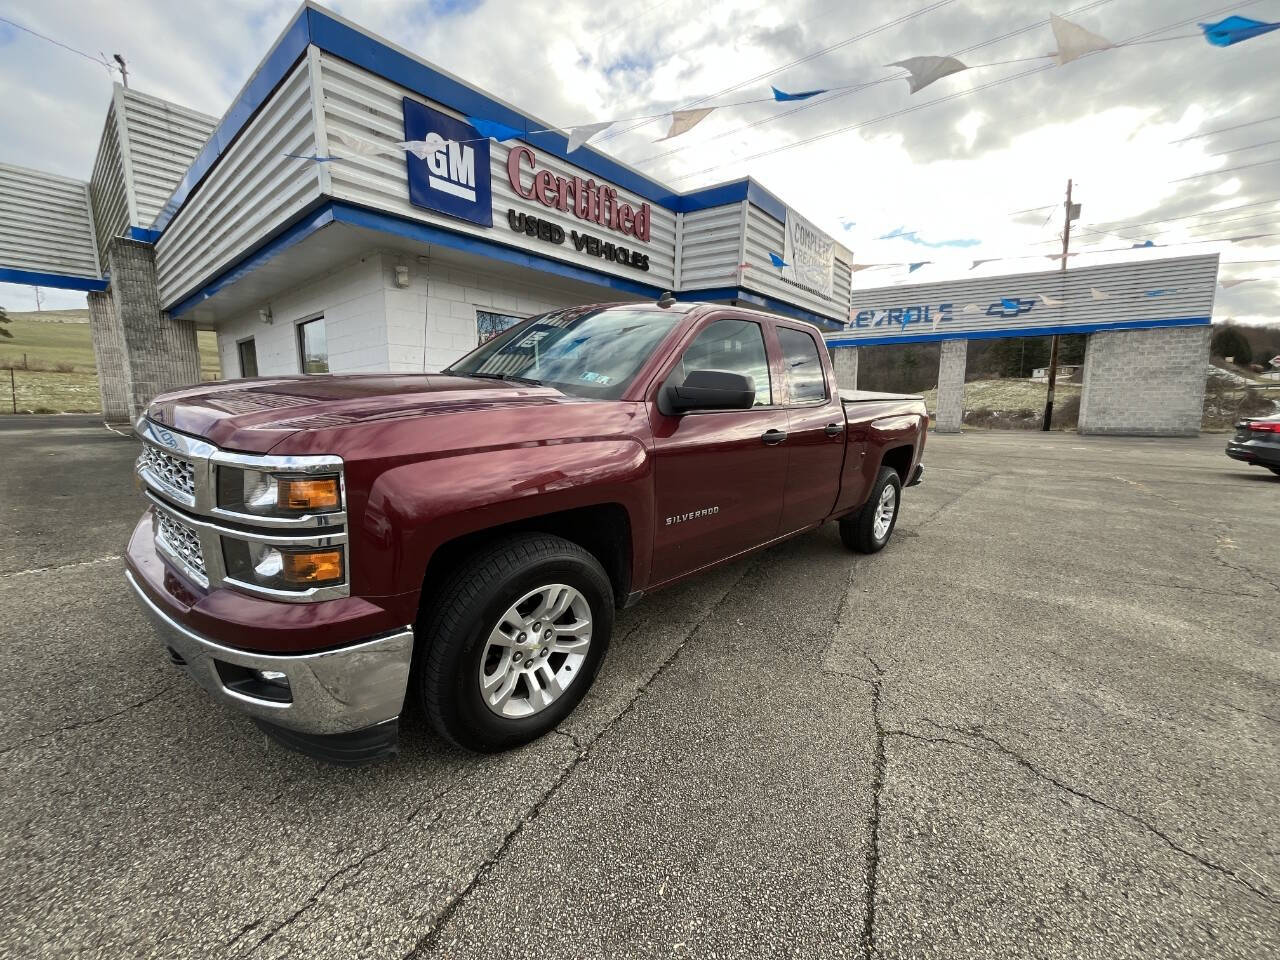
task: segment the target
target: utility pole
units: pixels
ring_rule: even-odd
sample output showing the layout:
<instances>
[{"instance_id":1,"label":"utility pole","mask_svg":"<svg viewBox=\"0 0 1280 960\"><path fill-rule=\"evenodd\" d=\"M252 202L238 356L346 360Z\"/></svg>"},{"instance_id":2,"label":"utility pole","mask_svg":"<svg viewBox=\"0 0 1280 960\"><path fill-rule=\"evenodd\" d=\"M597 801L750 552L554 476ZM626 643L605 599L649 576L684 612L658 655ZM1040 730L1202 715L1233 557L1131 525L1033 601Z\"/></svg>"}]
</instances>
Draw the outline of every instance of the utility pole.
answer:
<instances>
[{"instance_id":1,"label":"utility pole","mask_svg":"<svg viewBox=\"0 0 1280 960\"><path fill-rule=\"evenodd\" d=\"M1043 418L1042 431L1046 432L1051 429L1059 349L1059 335L1053 334L1051 342L1051 353L1048 372L1047 395ZM1063 242L1060 270L1066 273L1070 235L1070 225L1073 218L1072 190L1072 182L1070 178L1067 183L1066 197L1064 205L1064 225L1062 238Z\"/></svg>"},{"instance_id":2,"label":"utility pole","mask_svg":"<svg viewBox=\"0 0 1280 960\"><path fill-rule=\"evenodd\" d=\"M112 55L119 67L122 79L122 85L128 89L128 73L126 60L122 54L117 53Z\"/></svg>"},{"instance_id":3,"label":"utility pole","mask_svg":"<svg viewBox=\"0 0 1280 960\"><path fill-rule=\"evenodd\" d=\"M36 311L41 313L43 300L41 290L39 286L33 286L35 299Z\"/></svg>"}]
</instances>

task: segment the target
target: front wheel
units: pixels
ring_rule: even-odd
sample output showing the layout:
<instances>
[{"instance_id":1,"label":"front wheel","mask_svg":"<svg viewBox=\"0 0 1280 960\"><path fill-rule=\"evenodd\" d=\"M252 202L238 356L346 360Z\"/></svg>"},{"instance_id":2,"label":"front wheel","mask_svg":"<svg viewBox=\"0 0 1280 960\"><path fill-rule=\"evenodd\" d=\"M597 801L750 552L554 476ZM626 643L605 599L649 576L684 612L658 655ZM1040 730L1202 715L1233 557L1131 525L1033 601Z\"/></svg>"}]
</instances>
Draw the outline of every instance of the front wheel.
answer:
<instances>
[{"instance_id":1,"label":"front wheel","mask_svg":"<svg viewBox=\"0 0 1280 960\"><path fill-rule=\"evenodd\" d=\"M881 467L868 500L858 513L842 518L839 522L840 537L845 546L857 552L871 554L884 548L891 536L898 516L901 499L902 484L898 473L890 467Z\"/></svg>"},{"instance_id":2,"label":"front wheel","mask_svg":"<svg viewBox=\"0 0 1280 960\"><path fill-rule=\"evenodd\" d=\"M611 582L596 558L576 544L550 535L526 534L509 538L475 554L461 564L431 610L425 611L419 626L416 684L421 702L435 731L447 740L472 751L491 752L518 746L548 733L568 715L587 692L607 648L613 626L614 604Z\"/></svg>"}]
</instances>

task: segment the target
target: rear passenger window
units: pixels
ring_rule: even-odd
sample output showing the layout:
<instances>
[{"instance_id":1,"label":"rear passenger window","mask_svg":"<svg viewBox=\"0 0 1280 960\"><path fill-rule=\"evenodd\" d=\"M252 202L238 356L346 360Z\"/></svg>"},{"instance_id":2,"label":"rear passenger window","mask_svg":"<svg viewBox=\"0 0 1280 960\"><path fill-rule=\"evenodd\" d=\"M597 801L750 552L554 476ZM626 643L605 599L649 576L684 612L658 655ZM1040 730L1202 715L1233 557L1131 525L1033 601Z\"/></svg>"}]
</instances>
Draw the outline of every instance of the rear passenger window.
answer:
<instances>
[{"instance_id":1,"label":"rear passenger window","mask_svg":"<svg viewBox=\"0 0 1280 960\"><path fill-rule=\"evenodd\" d=\"M824 373L814 338L802 331L778 326L777 331L788 379L790 403L800 403L826 399L826 393Z\"/></svg>"},{"instance_id":2,"label":"rear passenger window","mask_svg":"<svg viewBox=\"0 0 1280 960\"><path fill-rule=\"evenodd\" d=\"M773 403L767 357L761 328L758 323L734 319L720 319L709 324L686 350L681 361L680 382L692 370L713 370L742 374L752 378L755 388L754 406L767 406Z\"/></svg>"}]
</instances>

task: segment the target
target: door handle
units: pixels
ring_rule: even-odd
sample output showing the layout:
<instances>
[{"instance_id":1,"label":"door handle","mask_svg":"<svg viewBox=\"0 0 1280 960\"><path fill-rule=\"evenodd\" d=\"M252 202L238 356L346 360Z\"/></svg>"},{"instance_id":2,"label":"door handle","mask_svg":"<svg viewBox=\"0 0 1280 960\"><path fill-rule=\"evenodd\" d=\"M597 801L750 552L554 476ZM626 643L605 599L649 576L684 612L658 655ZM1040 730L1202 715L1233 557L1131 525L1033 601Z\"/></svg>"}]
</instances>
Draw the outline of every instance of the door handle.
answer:
<instances>
[{"instance_id":1,"label":"door handle","mask_svg":"<svg viewBox=\"0 0 1280 960\"><path fill-rule=\"evenodd\" d=\"M782 443L788 437L788 432L776 429L768 429L762 436L762 441L767 445L776 445Z\"/></svg>"},{"instance_id":2,"label":"door handle","mask_svg":"<svg viewBox=\"0 0 1280 960\"><path fill-rule=\"evenodd\" d=\"M827 437L835 437L844 431L844 423L830 423L824 428L824 432Z\"/></svg>"}]
</instances>

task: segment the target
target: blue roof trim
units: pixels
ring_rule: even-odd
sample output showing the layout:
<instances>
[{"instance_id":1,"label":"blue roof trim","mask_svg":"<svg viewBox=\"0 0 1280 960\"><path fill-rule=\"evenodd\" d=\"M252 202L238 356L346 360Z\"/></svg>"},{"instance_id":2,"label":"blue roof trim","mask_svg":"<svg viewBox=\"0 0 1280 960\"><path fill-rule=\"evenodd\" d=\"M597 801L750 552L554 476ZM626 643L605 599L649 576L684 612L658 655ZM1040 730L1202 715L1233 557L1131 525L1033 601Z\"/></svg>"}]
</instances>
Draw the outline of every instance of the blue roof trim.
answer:
<instances>
[{"instance_id":1,"label":"blue roof trim","mask_svg":"<svg viewBox=\"0 0 1280 960\"><path fill-rule=\"evenodd\" d=\"M526 116L313 7L304 5L242 90L184 176L150 228L157 238L219 159L303 55L310 44L420 94L467 114L483 116L527 132L531 122ZM530 144L674 212L690 212L748 200L779 220L785 220L786 204L749 177L681 194L586 146L569 155L566 137L556 132L525 133Z\"/></svg>"},{"instance_id":2,"label":"blue roof trim","mask_svg":"<svg viewBox=\"0 0 1280 960\"><path fill-rule=\"evenodd\" d=\"M682 301L709 301L732 300L748 303L779 314L810 323L821 328L832 329L840 329L843 325L840 321L811 312L774 298L758 294L739 287L724 287L681 291L675 294L676 299Z\"/></svg>"},{"instance_id":3,"label":"blue roof trim","mask_svg":"<svg viewBox=\"0 0 1280 960\"><path fill-rule=\"evenodd\" d=\"M100 278L71 276L9 268L0 268L0 282L71 290L100 291L107 289L108 281Z\"/></svg>"},{"instance_id":4,"label":"blue roof trim","mask_svg":"<svg viewBox=\"0 0 1280 960\"><path fill-rule=\"evenodd\" d=\"M301 241L334 220L330 205L323 205L306 214L279 234L260 245L230 268L220 274L204 287L168 308L171 317L178 317L188 312L225 288L237 282L285 250Z\"/></svg>"},{"instance_id":5,"label":"blue roof trim","mask_svg":"<svg viewBox=\"0 0 1280 960\"><path fill-rule=\"evenodd\" d=\"M153 244L158 240L163 231L134 226L128 228L128 237L133 240Z\"/></svg>"},{"instance_id":6,"label":"blue roof trim","mask_svg":"<svg viewBox=\"0 0 1280 960\"><path fill-rule=\"evenodd\" d=\"M309 42L308 15L313 11L304 5L300 10L266 58L251 77L190 166L152 225L152 230L158 233L162 231L242 130L305 52Z\"/></svg>"},{"instance_id":7,"label":"blue roof trim","mask_svg":"<svg viewBox=\"0 0 1280 960\"><path fill-rule=\"evenodd\" d=\"M937 342L947 340L971 340L1092 333L1109 331L1210 325L1210 316L1157 318L1051 327L1046 326L989 330L878 337L863 337L831 336L826 338L829 347L858 347L912 343Z\"/></svg>"}]
</instances>

